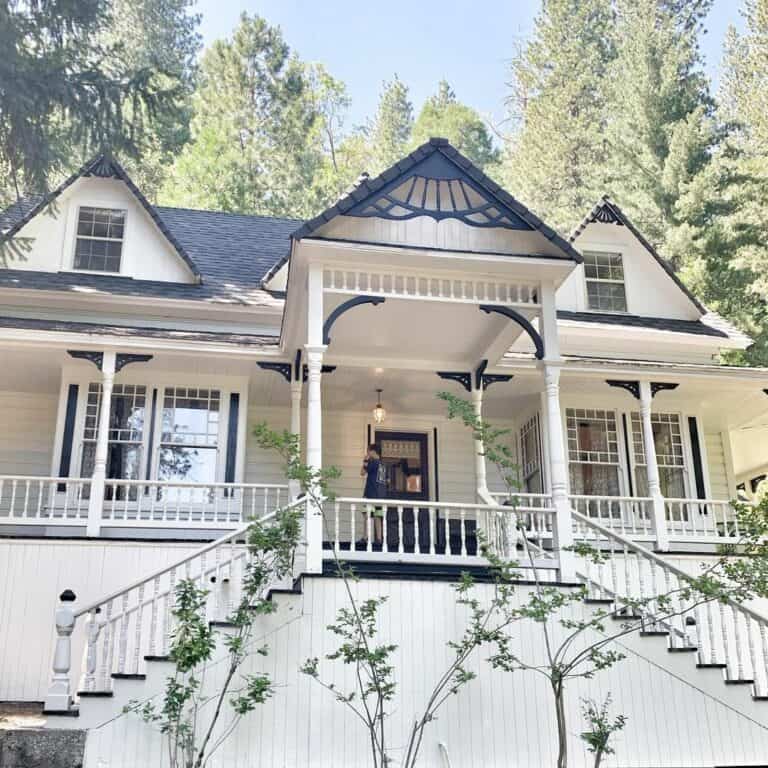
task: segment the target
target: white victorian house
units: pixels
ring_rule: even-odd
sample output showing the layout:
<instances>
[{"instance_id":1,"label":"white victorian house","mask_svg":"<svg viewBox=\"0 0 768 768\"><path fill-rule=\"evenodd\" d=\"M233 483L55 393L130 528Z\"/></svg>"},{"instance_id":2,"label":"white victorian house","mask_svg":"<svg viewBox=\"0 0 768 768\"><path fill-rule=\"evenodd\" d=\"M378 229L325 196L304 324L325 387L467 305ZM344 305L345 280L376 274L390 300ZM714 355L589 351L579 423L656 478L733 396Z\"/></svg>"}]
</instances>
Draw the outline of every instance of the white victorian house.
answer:
<instances>
[{"instance_id":1,"label":"white victorian house","mask_svg":"<svg viewBox=\"0 0 768 768\"><path fill-rule=\"evenodd\" d=\"M730 502L741 492L750 498L768 467L768 370L723 365L721 353L748 348L751 339L699 303L613 200L601 199L566 240L441 139L433 139L376 178L363 178L350 193L309 222L152 206L113 158L98 156L44 199L23 201L0 214L0 230L23 251L0 270L0 701L44 702L50 728L87 728L86 768L164 764L159 736L121 711L128 700L156 695L166 673L170 599L175 581L189 574L226 588L243 564L242 532L248 521L290 502L306 505L302 552L269 632L269 666L279 692L221 748L214 765L280 767L365 765L365 740L340 706L297 671L302 661L332 647L325 628L342 602L332 553L354 563L369 594L389 594L387 632L398 645L404 679L393 726L407 721L458 624L448 582L468 567L481 574L480 530L512 557L515 542L505 535L510 517L523 515L540 554L540 570L561 584L588 583L599 600L670 586L740 534ZM626 638L622 664L584 684L584 694L611 695L630 719L610 764L624 766L738 766L768 764L768 611L735 603L697 609L663 632ZM556 747L548 700L534 679L483 672L428 733L424 766L549 766ZM287 486L278 457L260 450L251 432L260 421L300 434L307 464L340 467L339 496L320 513ZM447 417L440 389L470 398L483 418L510 430L520 469L519 507L504 506L503 487L465 427ZM362 495L361 460L369 442L379 444L388 479L382 538L377 544ZM609 565L591 568L568 548L576 539L597 542L610 556ZM574 725L573 765L590 764Z\"/></svg>"}]
</instances>

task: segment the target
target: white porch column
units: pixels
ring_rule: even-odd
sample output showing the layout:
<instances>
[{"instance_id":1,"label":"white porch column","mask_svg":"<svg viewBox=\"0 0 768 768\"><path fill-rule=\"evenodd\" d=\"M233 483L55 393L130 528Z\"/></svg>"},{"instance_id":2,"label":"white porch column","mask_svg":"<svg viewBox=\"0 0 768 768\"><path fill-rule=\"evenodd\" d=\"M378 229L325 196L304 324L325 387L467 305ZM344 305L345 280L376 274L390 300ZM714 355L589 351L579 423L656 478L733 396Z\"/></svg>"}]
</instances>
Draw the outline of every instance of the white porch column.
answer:
<instances>
[{"instance_id":1,"label":"white porch column","mask_svg":"<svg viewBox=\"0 0 768 768\"><path fill-rule=\"evenodd\" d=\"M482 440L475 439L474 442L475 460L476 490L477 495L481 503L488 504L494 504L495 502L489 491L487 484L487 469L486 465L484 444ZM483 392L482 385L479 387L475 386L473 381L472 398L476 419L481 423L483 418L482 411Z\"/></svg>"},{"instance_id":2,"label":"white porch column","mask_svg":"<svg viewBox=\"0 0 768 768\"><path fill-rule=\"evenodd\" d=\"M665 503L664 498L661 492L660 479L651 417L652 394L650 381L639 381L639 400L645 452L646 470L649 493L652 500L652 514L657 550L664 551L669 551L669 539L666 520Z\"/></svg>"},{"instance_id":3,"label":"white porch column","mask_svg":"<svg viewBox=\"0 0 768 768\"><path fill-rule=\"evenodd\" d=\"M540 328L544 344L544 376L547 432L549 453L550 484L555 515L554 526L554 544L560 562L559 577L563 582L575 581L575 560L573 552L565 550L573 545L573 528L572 511L568 494L568 466L566 458L559 390L562 359L559 351L554 284L544 281L541 285L541 319Z\"/></svg>"},{"instance_id":4,"label":"white porch column","mask_svg":"<svg viewBox=\"0 0 768 768\"><path fill-rule=\"evenodd\" d=\"M301 407L302 387L301 372L299 372L299 379L294 378L296 375L294 371L294 377L291 382L290 386L291 396L291 410L290 427L291 433L298 438L299 450L301 450L300 440L301 434ZM296 501L300 492L300 485L298 480L289 480L289 492L291 501Z\"/></svg>"},{"instance_id":5,"label":"white porch column","mask_svg":"<svg viewBox=\"0 0 768 768\"><path fill-rule=\"evenodd\" d=\"M306 464L316 471L322 469L322 433L321 378L323 358L326 347L323 343L323 281L321 264L310 264L308 278L307 312L308 316L307 343L305 347L308 371L307 382L307 399ZM306 571L311 572L322 572L323 519L321 506L308 499L306 511Z\"/></svg>"},{"instance_id":6,"label":"white porch column","mask_svg":"<svg viewBox=\"0 0 768 768\"><path fill-rule=\"evenodd\" d=\"M94 457L94 467L91 481L86 536L98 536L100 532L105 486L111 407L111 400L114 383L116 356L113 351L104 351L101 368L102 376L99 421Z\"/></svg>"}]
</instances>

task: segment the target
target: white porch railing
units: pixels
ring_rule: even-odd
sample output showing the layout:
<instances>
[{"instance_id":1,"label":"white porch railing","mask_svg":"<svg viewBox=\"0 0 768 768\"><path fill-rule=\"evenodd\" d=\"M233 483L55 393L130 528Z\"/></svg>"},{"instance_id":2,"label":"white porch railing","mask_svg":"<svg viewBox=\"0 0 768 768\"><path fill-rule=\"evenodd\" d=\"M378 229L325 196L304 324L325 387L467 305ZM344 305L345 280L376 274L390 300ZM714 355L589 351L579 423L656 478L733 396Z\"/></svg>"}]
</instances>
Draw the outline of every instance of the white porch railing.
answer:
<instances>
[{"instance_id":1,"label":"white porch railing","mask_svg":"<svg viewBox=\"0 0 768 768\"><path fill-rule=\"evenodd\" d=\"M666 522L670 537L679 540L696 540L711 538L721 542L725 539L737 540L741 535L739 523L731 502L701 499L665 499Z\"/></svg>"},{"instance_id":2,"label":"white porch railing","mask_svg":"<svg viewBox=\"0 0 768 768\"><path fill-rule=\"evenodd\" d=\"M679 590L692 582L692 576L626 536L579 512L573 512L583 540L605 555L605 561L596 564L586 557L577 560L577 573L588 585L591 598L612 600L614 609L620 609L629 600L648 601L642 616L646 630L660 630L669 632L669 641L672 648L698 648L699 663L707 665L724 665L726 681L753 682L754 695L768 696L768 618L732 600L697 603L695 596L692 600L681 597ZM669 605L659 606L653 601L661 595L672 595Z\"/></svg>"},{"instance_id":3,"label":"white porch railing","mask_svg":"<svg viewBox=\"0 0 768 768\"><path fill-rule=\"evenodd\" d=\"M76 691L88 693L110 691L114 677L143 674L146 657L162 657L168 654L173 628L173 610L176 584L183 579L192 579L209 591L207 613L209 620L223 620L241 599L242 579L248 556L245 540L249 525L242 525L235 530L200 548L185 557L95 601L73 610L66 608L67 600L75 600L75 595L64 593L62 606L57 613L57 644L53 667L54 672L50 692L45 703L46 710L61 711L69 707L74 681L79 681ZM71 645L84 647L81 664L70 665ZM302 507L306 503L302 499L284 508ZM274 510L259 519L266 522L276 514Z\"/></svg>"},{"instance_id":4,"label":"white porch railing","mask_svg":"<svg viewBox=\"0 0 768 768\"><path fill-rule=\"evenodd\" d=\"M343 560L386 560L400 562L425 562L486 564L479 548L483 537L501 556L517 559L517 525L519 520L529 532L529 538L541 554L543 569L557 569L557 562L551 551L553 506L544 506L543 496L533 504L514 508L497 505L468 504L389 499L338 498L323 505L324 559L332 559L334 554Z\"/></svg>"},{"instance_id":5,"label":"white porch railing","mask_svg":"<svg viewBox=\"0 0 768 768\"><path fill-rule=\"evenodd\" d=\"M213 483L208 484L159 481L114 480L107 479L105 487L105 498L103 503L102 524L113 526L146 526L168 527L183 523L185 527L213 528L220 527L230 527L264 515L288 502L288 485L271 484Z\"/></svg>"},{"instance_id":6,"label":"white porch railing","mask_svg":"<svg viewBox=\"0 0 768 768\"><path fill-rule=\"evenodd\" d=\"M209 484L107 479L100 517L94 526L127 527L177 527L206 529L233 528L253 518L262 516L288 502L288 485L256 483L213 483ZM88 522L91 479L26 476L0 476L0 525L58 525L85 526Z\"/></svg>"},{"instance_id":7,"label":"white porch railing","mask_svg":"<svg viewBox=\"0 0 768 768\"><path fill-rule=\"evenodd\" d=\"M23 476L14 476L2 475L0 479L0 524L27 525L84 525L87 520L90 480L53 477Z\"/></svg>"},{"instance_id":8,"label":"white porch railing","mask_svg":"<svg viewBox=\"0 0 768 768\"><path fill-rule=\"evenodd\" d=\"M604 496L571 495L570 498L573 509L585 516L598 522L615 531L634 538L652 539L654 535L652 516L652 499L641 497ZM582 534L581 525L574 519L574 534L578 537Z\"/></svg>"}]
</instances>

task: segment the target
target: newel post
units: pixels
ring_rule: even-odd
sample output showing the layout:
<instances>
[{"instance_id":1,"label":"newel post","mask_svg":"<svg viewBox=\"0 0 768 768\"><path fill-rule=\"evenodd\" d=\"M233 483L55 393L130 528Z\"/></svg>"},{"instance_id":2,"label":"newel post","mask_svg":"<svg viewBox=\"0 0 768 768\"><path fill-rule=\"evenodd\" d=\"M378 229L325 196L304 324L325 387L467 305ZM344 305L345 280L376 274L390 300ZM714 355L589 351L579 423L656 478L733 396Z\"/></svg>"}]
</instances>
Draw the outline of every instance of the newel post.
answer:
<instances>
[{"instance_id":1,"label":"newel post","mask_svg":"<svg viewBox=\"0 0 768 768\"><path fill-rule=\"evenodd\" d=\"M48 692L44 704L44 712L60 712L69 710L72 699L70 672L71 668L71 637L75 624L74 602L77 596L70 590L65 590L60 596L60 601L55 613L55 622L57 637L52 668L53 672Z\"/></svg>"},{"instance_id":2,"label":"newel post","mask_svg":"<svg viewBox=\"0 0 768 768\"><path fill-rule=\"evenodd\" d=\"M105 493L106 477L106 466L108 451L111 408L111 403L116 367L116 354L111 351L105 351L103 355L101 367L102 374L100 407L97 436L94 457L94 466L91 480L86 535L94 537L99 535L100 531Z\"/></svg>"},{"instance_id":3,"label":"newel post","mask_svg":"<svg viewBox=\"0 0 768 768\"><path fill-rule=\"evenodd\" d=\"M646 381L639 381L639 402L645 454L648 489L652 502L652 516L657 550L667 552L670 548L666 517L665 502L661 489L660 479L651 414L651 407L653 395L650 382Z\"/></svg>"}]
</instances>

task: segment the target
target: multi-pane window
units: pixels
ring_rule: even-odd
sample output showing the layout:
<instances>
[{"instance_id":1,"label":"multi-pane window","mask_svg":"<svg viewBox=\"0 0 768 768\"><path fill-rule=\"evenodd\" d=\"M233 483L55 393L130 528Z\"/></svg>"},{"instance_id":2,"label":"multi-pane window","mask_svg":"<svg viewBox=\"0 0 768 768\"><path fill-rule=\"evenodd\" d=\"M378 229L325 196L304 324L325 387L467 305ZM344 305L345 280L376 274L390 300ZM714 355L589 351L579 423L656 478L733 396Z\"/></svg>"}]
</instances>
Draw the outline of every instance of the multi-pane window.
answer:
<instances>
[{"instance_id":1,"label":"multi-pane window","mask_svg":"<svg viewBox=\"0 0 768 768\"><path fill-rule=\"evenodd\" d=\"M685 498L685 457L680 419L678 414L652 413L651 418L662 495L667 498ZM638 412L633 412L631 416L632 430L632 442L635 465L635 472L638 495L648 496L648 488L645 446L641 417Z\"/></svg>"},{"instance_id":2,"label":"multi-pane window","mask_svg":"<svg viewBox=\"0 0 768 768\"><path fill-rule=\"evenodd\" d=\"M594 252L584 252L584 264L586 279L588 309L609 312L626 312L627 308L622 255L618 253Z\"/></svg>"},{"instance_id":3,"label":"multi-pane window","mask_svg":"<svg viewBox=\"0 0 768 768\"><path fill-rule=\"evenodd\" d=\"M89 207L80 207L78 215L77 231L74 260L74 269L82 270L119 273L120 269L125 220L125 211L112 209Z\"/></svg>"},{"instance_id":4,"label":"multi-pane window","mask_svg":"<svg viewBox=\"0 0 768 768\"><path fill-rule=\"evenodd\" d=\"M161 417L161 433L158 472L158 480L176 482L209 483L215 482L218 457L221 394L220 390L205 388L169 387L164 390L163 406Z\"/></svg>"},{"instance_id":5,"label":"multi-pane window","mask_svg":"<svg viewBox=\"0 0 768 768\"><path fill-rule=\"evenodd\" d=\"M539 419L537 414L523 425L520 433L522 466L521 467L524 490L529 493L543 493L543 481L541 465L541 447Z\"/></svg>"},{"instance_id":6,"label":"multi-pane window","mask_svg":"<svg viewBox=\"0 0 768 768\"><path fill-rule=\"evenodd\" d=\"M583 495L614 496L620 494L619 469L619 445L615 412L592 409L567 409L566 415L571 493Z\"/></svg>"},{"instance_id":7,"label":"multi-pane window","mask_svg":"<svg viewBox=\"0 0 768 768\"><path fill-rule=\"evenodd\" d=\"M138 479L141 467L146 418L146 387L142 385L119 384L114 386L110 406L106 476L112 479ZM81 470L81 477L91 477L94 469L95 452L101 408L102 390L101 384L91 383L88 388L84 425Z\"/></svg>"}]
</instances>

